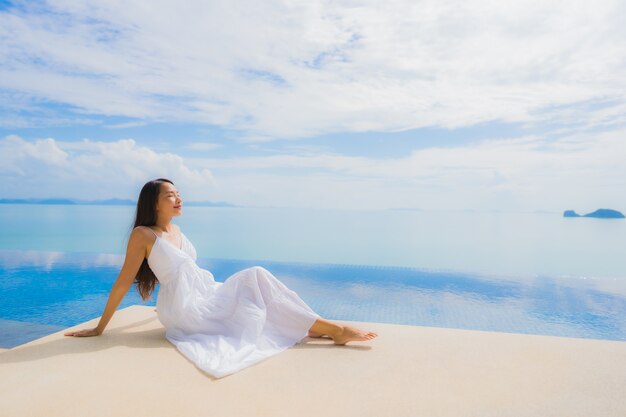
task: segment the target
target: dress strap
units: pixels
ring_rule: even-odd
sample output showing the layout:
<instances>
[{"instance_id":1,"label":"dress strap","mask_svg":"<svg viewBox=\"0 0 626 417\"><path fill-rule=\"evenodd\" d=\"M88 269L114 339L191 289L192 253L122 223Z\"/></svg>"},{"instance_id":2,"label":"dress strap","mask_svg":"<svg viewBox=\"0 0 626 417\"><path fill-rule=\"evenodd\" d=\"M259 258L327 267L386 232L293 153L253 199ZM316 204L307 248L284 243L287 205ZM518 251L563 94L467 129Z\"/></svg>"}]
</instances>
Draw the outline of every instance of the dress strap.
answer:
<instances>
[{"instance_id":1,"label":"dress strap","mask_svg":"<svg viewBox=\"0 0 626 417\"><path fill-rule=\"evenodd\" d=\"M159 237L156 233L156 232L149 227L147 226L143 226L149 229L157 238Z\"/></svg>"}]
</instances>

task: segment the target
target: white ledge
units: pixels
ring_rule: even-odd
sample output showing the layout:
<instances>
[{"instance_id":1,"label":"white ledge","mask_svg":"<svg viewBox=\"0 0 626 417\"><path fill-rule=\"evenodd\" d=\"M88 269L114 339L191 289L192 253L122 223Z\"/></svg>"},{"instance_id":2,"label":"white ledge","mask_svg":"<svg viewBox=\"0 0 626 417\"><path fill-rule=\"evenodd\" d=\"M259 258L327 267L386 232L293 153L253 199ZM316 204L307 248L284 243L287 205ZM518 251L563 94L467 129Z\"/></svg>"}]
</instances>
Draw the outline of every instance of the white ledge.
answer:
<instances>
[{"instance_id":1,"label":"white ledge","mask_svg":"<svg viewBox=\"0 0 626 417\"><path fill-rule=\"evenodd\" d=\"M117 312L102 336L86 338L64 337L62 331L0 353L0 414L10 416L169 416L246 416L297 417L301 416L332 417L496 416L501 417L626 416L626 342L556 337L372 323L347 322L380 334L374 341L338 347L325 340L310 339L256 365L220 380L209 377L181 355L166 339L153 307L131 306ZM95 327L98 318L72 328Z\"/></svg>"}]
</instances>

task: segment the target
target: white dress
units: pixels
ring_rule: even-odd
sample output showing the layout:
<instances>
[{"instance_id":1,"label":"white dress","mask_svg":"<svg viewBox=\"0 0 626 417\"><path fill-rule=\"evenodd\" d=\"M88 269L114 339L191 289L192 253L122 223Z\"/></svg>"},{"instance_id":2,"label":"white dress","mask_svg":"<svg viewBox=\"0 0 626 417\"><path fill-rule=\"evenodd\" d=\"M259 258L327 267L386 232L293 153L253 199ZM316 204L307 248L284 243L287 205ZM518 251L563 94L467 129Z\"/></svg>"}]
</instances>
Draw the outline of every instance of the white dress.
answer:
<instances>
[{"instance_id":1,"label":"white dress","mask_svg":"<svg viewBox=\"0 0 626 417\"><path fill-rule=\"evenodd\" d=\"M182 234L182 246L178 248L167 240L157 236L148 258L148 263L160 283L156 305L158 318L166 330L166 337L183 355L196 364L198 368L217 378L231 374L287 349L306 337L311 326L320 317L293 291L288 288L263 267L253 267L237 272L221 283L215 281L212 273L196 265L197 253L191 242Z\"/></svg>"}]
</instances>

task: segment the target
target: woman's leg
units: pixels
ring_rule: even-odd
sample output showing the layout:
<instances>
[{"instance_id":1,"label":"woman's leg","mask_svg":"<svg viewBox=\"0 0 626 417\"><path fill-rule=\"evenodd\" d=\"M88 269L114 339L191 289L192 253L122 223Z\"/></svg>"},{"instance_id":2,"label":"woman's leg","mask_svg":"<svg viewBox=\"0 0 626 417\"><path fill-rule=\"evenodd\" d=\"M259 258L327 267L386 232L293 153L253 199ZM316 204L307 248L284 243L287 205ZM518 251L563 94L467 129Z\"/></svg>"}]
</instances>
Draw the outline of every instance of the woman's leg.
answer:
<instances>
[{"instance_id":1,"label":"woman's leg","mask_svg":"<svg viewBox=\"0 0 626 417\"><path fill-rule=\"evenodd\" d=\"M309 335L312 337L320 337L327 335L332 338L335 344L344 345L351 341L363 341L370 340L378 336L375 332L368 332L349 326L341 325L321 318L316 320L309 330Z\"/></svg>"},{"instance_id":2,"label":"woman's leg","mask_svg":"<svg viewBox=\"0 0 626 417\"><path fill-rule=\"evenodd\" d=\"M280 304L279 310L273 313L280 312L281 315L288 314L289 311L294 311L299 318L304 315L315 314L307 304L293 291L289 289L270 272L264 268L257 266L239 272L247 279L255 283L249 288L256 288L261 296L265 295L266 297L271 298L274 289L280 293L291 302ZM319 317L309 329L309 334L315 337L321 337L326 335L332 338L335 344L344 345L351 341L366 341L374 338L378 335L373 332L367 332L353 327L340 325ZM223 285L230 285L238 281L232 281L230 277Z\"/></svg>"}]
</instances>

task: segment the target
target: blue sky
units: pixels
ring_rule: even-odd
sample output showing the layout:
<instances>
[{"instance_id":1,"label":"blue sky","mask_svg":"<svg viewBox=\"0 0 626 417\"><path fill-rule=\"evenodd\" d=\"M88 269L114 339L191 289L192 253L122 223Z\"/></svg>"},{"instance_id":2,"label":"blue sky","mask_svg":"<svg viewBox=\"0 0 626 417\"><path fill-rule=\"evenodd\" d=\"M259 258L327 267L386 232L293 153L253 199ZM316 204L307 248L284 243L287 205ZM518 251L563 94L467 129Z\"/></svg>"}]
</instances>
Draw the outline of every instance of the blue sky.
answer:
<instances>
[{"instance_id":1,"label":"blue sky","mask_svg":"<svg viewBox=\"0 0 626 417\"><path fill-rule=\"evenodd\" d=\"M0 2L0 171L4 183L0 198L56 197L97 198L134 198L144 181L161 176L171 177L187 199L227 201L238 205L370 209L405 207L426 209L585 210L606 207L626 209L625 184L626 82L625 7L620 1L576 2L564 7L562 2L411 1L375 2L228 2L188 1L183 8L173 1L136 2L4 2Z\"/></svg>"}]
</instances>

